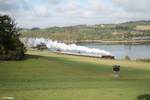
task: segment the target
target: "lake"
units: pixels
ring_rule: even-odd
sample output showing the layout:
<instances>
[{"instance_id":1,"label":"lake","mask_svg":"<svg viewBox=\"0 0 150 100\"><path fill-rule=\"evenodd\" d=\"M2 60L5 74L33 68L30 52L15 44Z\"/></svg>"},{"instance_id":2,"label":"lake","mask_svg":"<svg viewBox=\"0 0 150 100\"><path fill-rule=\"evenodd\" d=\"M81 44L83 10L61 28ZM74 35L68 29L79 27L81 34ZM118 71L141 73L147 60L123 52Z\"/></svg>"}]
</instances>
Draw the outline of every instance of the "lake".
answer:
<instances>
[{"instance_id":1,"label":"lake","mask_svg":"<svg viewBox=\"0 0 150 100\"><path fill-rule=\"evenodd\" d=\"M80 43L76 45L78 45L85 46L91 48L96 48L108 51L113 55L114 55L116 59L124 59L126 55L127 56L128 56L132 59L139 59L146 58L150 58L150 45L109 45L98 43Z\"/></svg>"}]
</instances>

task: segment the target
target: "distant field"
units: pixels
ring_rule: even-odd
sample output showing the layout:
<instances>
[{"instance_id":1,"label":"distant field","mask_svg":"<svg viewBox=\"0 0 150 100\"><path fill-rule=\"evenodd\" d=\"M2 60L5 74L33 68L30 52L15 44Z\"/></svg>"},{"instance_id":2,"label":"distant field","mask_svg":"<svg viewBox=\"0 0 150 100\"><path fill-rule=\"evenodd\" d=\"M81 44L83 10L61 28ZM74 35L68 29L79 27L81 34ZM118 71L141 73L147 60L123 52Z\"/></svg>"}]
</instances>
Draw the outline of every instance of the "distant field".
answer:
<instances>
[{"instance_id":1,"label":"distant field","mask_svg":"<svg viewBox=\"0 0 150 100\"><path fill-rule=\"evenodd\" d=\"M97 58L79 57L63 55L59 55L52 53L48 51L27 51L30 55L28 59L23 61L0 61L0 99L3 99L3 97L13 97L17 100L137 100L136 98L141 95L150 94L150 62L125 61L109 60L99 59ZM119 79L115 79L112 70L112 64L121 64L121 76Z\"/></svg>"},{"instance_id":2,"label":"distant field","mask_svg":"<svg viewBox=\"0 0 150 100\"><path fill-rule=\"evenodd\" d=\"M150 30L150 25L138 25L140 26L136 26L136 30Z\"/></svg>"}]
</instances>

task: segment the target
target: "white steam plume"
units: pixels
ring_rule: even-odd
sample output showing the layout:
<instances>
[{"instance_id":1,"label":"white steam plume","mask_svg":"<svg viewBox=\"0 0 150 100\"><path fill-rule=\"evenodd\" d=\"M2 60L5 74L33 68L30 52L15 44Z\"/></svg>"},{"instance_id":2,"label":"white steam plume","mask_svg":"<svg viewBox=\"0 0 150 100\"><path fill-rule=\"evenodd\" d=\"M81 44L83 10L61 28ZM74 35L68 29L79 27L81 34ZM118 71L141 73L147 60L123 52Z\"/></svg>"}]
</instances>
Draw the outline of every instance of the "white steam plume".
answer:
<instances>
[{"instance_id":1,"label":"white steam plume","mask_svg":"<svg viewBox=\"0 0 150 100\"><path fill-rule=\"evenodd\" d=\"M49 39L39 38L25 38L21 39L23 40L25 44L29 47L33 47L41 43L45 43L46 46L51 50L59 50L65 52L69 52L84 53L88 54L101 55L111 55L111 53L107 52L108 51L93 48L89 48L84 46L79 46L75 44L70 44L68 45L64 43L60 43L56 41L53 41Z\"/></svg>"}]
</instances>

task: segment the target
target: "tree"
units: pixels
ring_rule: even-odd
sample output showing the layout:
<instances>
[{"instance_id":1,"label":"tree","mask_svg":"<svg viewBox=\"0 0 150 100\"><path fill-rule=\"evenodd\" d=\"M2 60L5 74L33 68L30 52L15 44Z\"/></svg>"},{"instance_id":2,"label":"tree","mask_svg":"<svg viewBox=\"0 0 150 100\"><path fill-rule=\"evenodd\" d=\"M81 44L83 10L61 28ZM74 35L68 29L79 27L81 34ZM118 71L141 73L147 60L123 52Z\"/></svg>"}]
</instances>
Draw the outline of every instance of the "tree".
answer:
<instances>
[{"instance_id":1,"label":"tree","mask_svg":"<svg viewBox=\"0 0 150 100\"><path fill-rule=\"evenodd\" d=\"M24 54L26 50L23 43L22 44L19 38L19 36L20 36L16 27L15 21L11 19L12 18L7 15L0 15L0 60L20 60L24 58L25 54Z\"/></svg>"}]
</instances>

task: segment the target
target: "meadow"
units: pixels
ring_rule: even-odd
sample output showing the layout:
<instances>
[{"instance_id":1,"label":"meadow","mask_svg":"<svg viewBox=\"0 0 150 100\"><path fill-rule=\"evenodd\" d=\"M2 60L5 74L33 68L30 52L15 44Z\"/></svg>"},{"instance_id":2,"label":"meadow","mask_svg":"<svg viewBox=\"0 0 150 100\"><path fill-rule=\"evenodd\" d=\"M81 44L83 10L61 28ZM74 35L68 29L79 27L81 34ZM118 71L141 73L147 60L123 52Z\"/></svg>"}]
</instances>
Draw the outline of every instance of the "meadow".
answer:
<instances>
[{"instance_id":1,"label":"meadow","mask_svg":"<svg viewBox=\"0 0 150 100\"><path fill-rule=\"evenodd\" d=\"M135 61L115 60L100 59L96 58L82 57L62 55L55 54L51 52L47 51L35 51L31 50L27 52L27 59L22 61L0 61L0 99L4 100L4 97L12 97L16 100L150 100L150 99L141 99L145 97L150 97L150 62ZM120 78L116 79L112 70L112 66L115 64L119 64L121 67Z\"/></svg>"}]
</instances>

